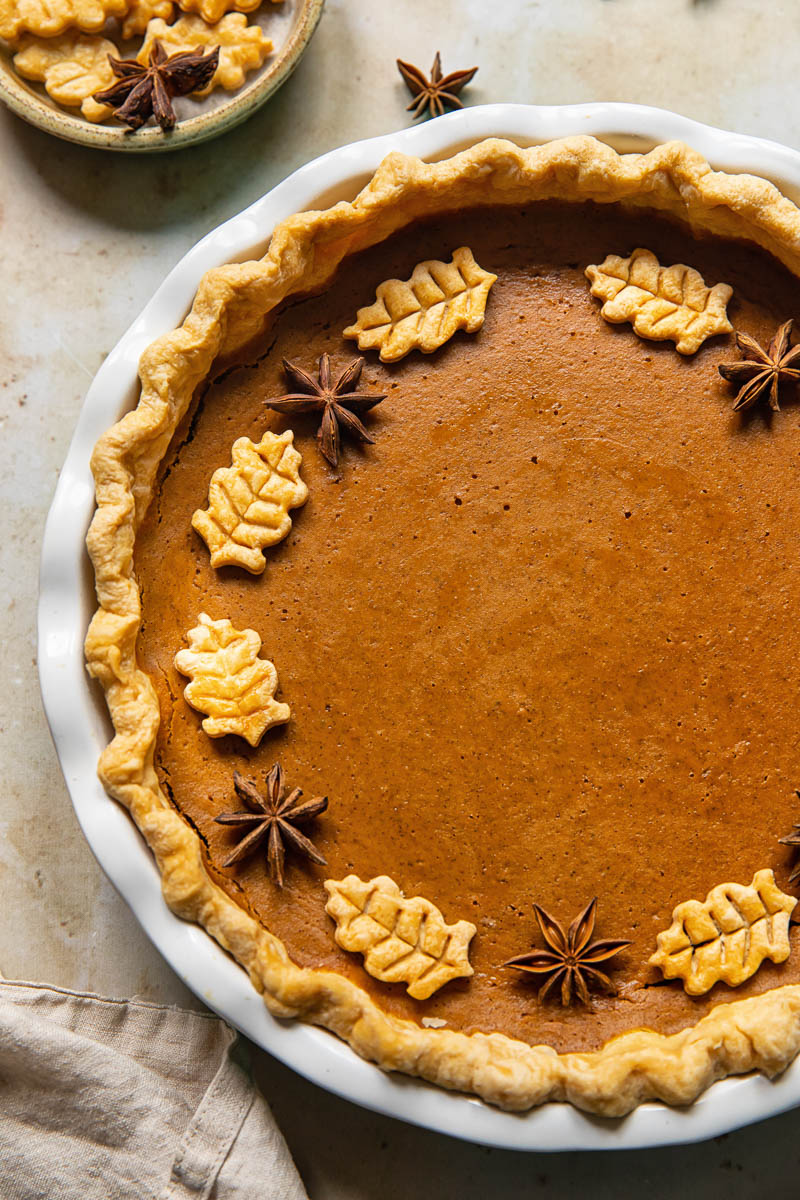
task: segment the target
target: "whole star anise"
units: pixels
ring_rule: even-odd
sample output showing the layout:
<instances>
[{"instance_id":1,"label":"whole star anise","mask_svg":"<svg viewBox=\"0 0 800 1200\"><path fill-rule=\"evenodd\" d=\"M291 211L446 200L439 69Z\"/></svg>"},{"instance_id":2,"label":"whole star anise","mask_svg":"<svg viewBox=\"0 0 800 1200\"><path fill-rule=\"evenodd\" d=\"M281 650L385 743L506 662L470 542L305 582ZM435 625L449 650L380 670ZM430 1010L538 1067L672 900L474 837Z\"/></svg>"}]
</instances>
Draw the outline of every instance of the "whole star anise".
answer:
<instances>
[{"instance_id":1,"label":"whole star anise","mask_svg":"<svg viewBox=\"0 0 800 1200\"><path fill-rule=\"evenodd\" d=\"M340 450L340 429L360 442L372 444L373 440L356 414L365 413L384 400L385 394L367 394L354 391L360 377L364 362L363 358L355 358L333 384L329 356L326 352L319 359L317 380L299 366L283 359L283 369L296 391L279 398L266 400L267 407L281 413L292 414L320 411L323 415L317 437L322 454L333 466L337 466Z\"/></svg>"},{"instance_id":2,"label":"whole star anise","mask_svg":"<svg viewBox=\"0 0 800 1200\"><path fill-rule=\"evenodd\" d=\"M591 941L595 923L596 898L574 919L566 935L560 923L536 903L533 907L538 926L549 949L536 949L507 961L504 965L533 975L550 976L538 994L542 1001L554 986L561 984L561 1004L568 1007L575 994L587 1007L590 1002L588 983L593 982L612 994L616 991L605 972L597 969L596 964L609 959L631 942L624 940L605 940Z\"/></svg>"},{"instance_id":3,"label":"whole star anise","mask_svg":"<svg viewBox=\"0 0 800 1200\"><path fill-rule=\"evenodd\" d=\"M737 363L719 365L718 370L723 379L741 386L734 405L734 412L748 409L762 397L768 396L770 408L774 411L779 411L779 387L781 383L797 383L800 378L800 345L790 346L790 339L793 323L791 319L779 327L766 352L751 336L740 332L736 332L736 343L745 358Z\"/></svg>"},{"instance_id":4,"label":"whole star anise","mask_svg":"<svg viewBox=\"0 0 800 1200\"><path fill-rule=\"evenodd\" d=\"M285 797L283 771L279 764L275 764L267 775L265 795L262 797L254 783L244 778L238 771L234 772L234 787L237 794L250 811L221 813L215 819L216 823L237 827L247 834L223 863L223 867L230 867L251 854L268 838L267 858L270 877L279 888L283 888L286 845L318 864L326 866L326 860L316 849L311 841L295 827L318 816L328 808L328 797L317 797L300 803L301 789L295 788Z\"/></svg>"},{"instance_id":5,"label":"whole star anise","mask_svg":"<svg viewBox=\"0 0 800 1200\"><path fill-rule=\"evenodd\" d=\"M443 78L440 53L437 51L431 70L430 79L417 67L400 59L396 60L398 69L414 98L405 111L413 111L414 120L424 114L427 109L432 116L443 115L446 106L462 109L463 105L457 94L471 81L479 67L452 72Z\"/></svg>"},{"instance_id":6,"label":"whole star anise","mask_svg":"<svg viewBox=\"0 0 800 1200\"><path fill-rule=\"evenodd\" d=\"M793 824L791 833L779 839L779 843L792 847L796 849L800 848L800 822ZM795 883L800 877L800 859L798 859L789 877L789 885ZM799 801L800 799L800 791L795 791Z\"/></svg>"},{"instance_id":7,"label":"whole star anise","mask_svg":"<svg viewBox=\"0 0 800 1200\"><path fill-rule=\"evenodd\" d=\"M131 131L139 129L152 115L164 131L172 129L177 121L171 101L173 97L187 95L208 85L216 72L219 61L219 46L204 55L201 46L193 51L180 52L168 58L160 42L154 40L146 66L134 59L121 60L109 55L109 63L118 80L108 88L94 94L93 100L115 108L115 116L129 127Z\"/></svg>"}]
</instances>

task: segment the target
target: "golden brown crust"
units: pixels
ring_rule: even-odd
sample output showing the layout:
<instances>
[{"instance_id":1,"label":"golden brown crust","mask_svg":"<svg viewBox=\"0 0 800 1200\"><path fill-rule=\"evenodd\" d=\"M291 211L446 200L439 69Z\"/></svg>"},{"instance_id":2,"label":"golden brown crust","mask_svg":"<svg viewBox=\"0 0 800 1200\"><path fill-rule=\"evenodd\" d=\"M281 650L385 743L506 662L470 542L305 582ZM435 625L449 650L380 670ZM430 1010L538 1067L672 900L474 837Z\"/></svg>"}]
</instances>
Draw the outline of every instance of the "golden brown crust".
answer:
<instances>
[{"instance_id":1,"label":"golden brown crust","mask_svg":"<svg viewBox=\"0 0 800 1200\"><path fill-rule=\"evenodd\" d=\"M623 204L672 214L696 230L755 241L800 276L800 212L770 184L756 177L715 173L698 154L679 143L665 144L645 155L620 155L592 138L575 137L528 149L492 138L441 163L429 164L397 154L390 155L355 201L293 217L276 228L264 259L213 269L202 279L192 310L180 328L152 343L140 362L142 389L139 405L100 439L93 454L98 506L88 537L100 604L85 640L89 670L103 685L116 734L100 759L99 774L110 794L126 805L156 857L166 901L179 916L198 922L243 965L275 1016L296 1017L328 1028L373 1062L519 1111L553 1098L609 1117L623 1114L649 1098L685 1105L717 1078L758 1068L773 1076L800 1051L800 986L785 986L746 1000L720 1005L694 1026L670 1036L639 1029L610 1041L598 1052L559 1055L549 1047L528 1045L500 1034L472 1034L428 1028L388 1016L357 985L332 972L300 968L291 962L284 944L225 895L204 869L199 838L162 794L152 760L160 715L153 686L135 659L141 602L133 572L133 541L152 495L159 462L196 389L220 356L230 355L260 333L266 314L290 294L322 287L346 255L375 244L418 217L463 207L553 199Z\"/></svg>"}]
</instances>

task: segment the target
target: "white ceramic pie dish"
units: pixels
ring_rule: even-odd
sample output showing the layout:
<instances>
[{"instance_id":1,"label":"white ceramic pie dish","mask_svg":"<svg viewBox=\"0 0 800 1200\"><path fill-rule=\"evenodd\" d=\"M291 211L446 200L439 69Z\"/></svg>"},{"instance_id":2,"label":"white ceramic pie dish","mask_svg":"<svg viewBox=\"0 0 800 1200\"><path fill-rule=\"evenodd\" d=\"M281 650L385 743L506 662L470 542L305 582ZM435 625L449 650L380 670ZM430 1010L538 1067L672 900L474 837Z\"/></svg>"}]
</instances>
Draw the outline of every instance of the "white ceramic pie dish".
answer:
<instances>
[{"instance_id":1,"label":"white ceramic pie dish","mask_svg":"<svg viewBox=\"0 0 800 1200\"><path fill-rule=\"evenodd\" d=\"M624 104L589 104L558 107L496 105L464 110L411 129L342 147L304 166L253 205L205 237L177 265L101 367L88 392L52 504L44 535L39 612L39 671L46 714L79 822L98 861L133 911L146 933L186 984L213 1009L257 1043L310 1080L371 1109L462 1138L506 1148L556 1150L644 1147L702 1140L800 1104L800 1059L774 1082L756 1075L719 1081L687 1109L677 1110L655 1103L644 1104L624 1119L612 1121L586 1115L565 1104L548 1104L523 1115L504 1113L476 1099L449 1093L418 1080L385 1074L324 1030L272 1018L245 973L200 927L182 922L165 906L156 865L126 812L107 797L96 776L96 762L112 733L101 691L92 687L83 666L83 638L95 605L92 577L83 543L95 500L89 460L95 440L137 401L137 360L150 341L183 321L201 276L211 267L261 255L276 223L299 210L325 207L342 198L351 199L391 149L437 160L487 136L503 136L527 145L578 133L590 133L621 151L643 151L662 141L681 139L699 151L718 169L763 175L800 204L800 153L761 139L724 132L657 109Z\"/></svg>"}]
</instances>

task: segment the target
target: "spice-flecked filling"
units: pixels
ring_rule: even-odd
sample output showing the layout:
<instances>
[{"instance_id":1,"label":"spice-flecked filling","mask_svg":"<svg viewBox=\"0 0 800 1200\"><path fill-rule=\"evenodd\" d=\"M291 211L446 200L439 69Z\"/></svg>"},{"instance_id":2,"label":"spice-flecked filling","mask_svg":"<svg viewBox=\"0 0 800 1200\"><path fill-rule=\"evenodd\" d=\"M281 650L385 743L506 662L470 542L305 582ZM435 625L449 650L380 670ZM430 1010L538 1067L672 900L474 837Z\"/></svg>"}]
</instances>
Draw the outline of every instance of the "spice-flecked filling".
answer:
<instances>
[{"instance_id":1,"label":"spice-flecked filling","mask_svg":"<svg viewBox=\"0 0 800 1200\"><path fill-rule=\"evenodd\" d=\"M135 562L144 608L139 660L156 682L162 716L155 763L165 789L203 838L212 877L283 939L298 964L331 968L355 980L393 1014L464 1030L495 1030L561 1050L593 1049L613 1035L642 1025L670 1033L696 1021L716 1004L800 980L797 949L783 966L766 963L748 983L693 999L647 964L676 904L770 866L786 891L793 853L777 841L800 817L797 795L798 532L800 528L800 410L789 390L779 414L762 405L734 415L735 390L716 368L739 357L731 335L711 339L691 358L603 320L583 272L586 265L645 245L664 263L683 262L735 290L727 311L734 326L767 345L778 324L800 311L800 284L760 250L693 237L671 222L610 207L540 205L453 215L416 225L345 263L324 294L286 303L242 365L228 370L197 400L164 459L160 484L137 540ZM464 244L496 279L479 334L458 334L432 356L414 352L390 367L368 353L360 388L388 396L363 418L375 444L344 443L336 471L318 453L315 415L285 418L263 402L286 391L283 356L312 371L323 352L340 371L356 353L340 334L385 278L406 278L423 258L445 258ZM351 874L392 876L408 896L424 895L452 922L466 917L478 927L469 955L476 974L415 1002L401 986L378 983L334 941L322 880ZM232 441L292 427L310 497L260 575L210 566L207 548L189 524L194 510L205 506L212 472L229 464ZM202 612L258 631L293 716L252 750L238 738L209 739L172 662ZM277 760L289 784L330 802L312 828L325 868L288 853L283 891L270 882L263 853L223 870L235 840L213 817L235 808L234 769L262 785ZM535 901L566 925L597 895L596 937L631 940L606 967L620 994L565 1008L502 963L542 943L532 912Z\"/></svg>"}]
</instances>

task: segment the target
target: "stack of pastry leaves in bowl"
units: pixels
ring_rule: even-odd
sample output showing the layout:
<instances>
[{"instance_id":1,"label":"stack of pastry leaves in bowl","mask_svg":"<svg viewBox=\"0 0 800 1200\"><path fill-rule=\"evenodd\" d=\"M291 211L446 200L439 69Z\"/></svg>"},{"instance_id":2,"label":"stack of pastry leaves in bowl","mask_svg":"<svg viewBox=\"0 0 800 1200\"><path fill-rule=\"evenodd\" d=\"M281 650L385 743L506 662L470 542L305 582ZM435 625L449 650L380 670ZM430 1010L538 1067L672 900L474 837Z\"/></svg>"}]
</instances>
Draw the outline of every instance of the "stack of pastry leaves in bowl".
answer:
<instances>
[{"instance_id":1,"label":"stack of pastry leaves in bowl","mask_svg":"<svg viewBox=\"0 0 800 1200\"><path fill-rule=\"evenodd\" d=\"M3 95L22 115L59 133L59 117L66 136L120 149L119 136L149 126L143 135L126 142L152 141L197 117L217 117L222 109L236 109L241 120L246 93L250 109L254 83L260 87L268 76L288 74L314 27L323 0L179 0L61 0L47 5L37 0L2 0L0 7L0 36L5 44ZM41 113L45 96L53 118L48 122L27 111L26 99ZM166 142L176 144L184 137L173 134ZM93 137L89 126L102 127Z\"/></svg>"}]
</instances>

